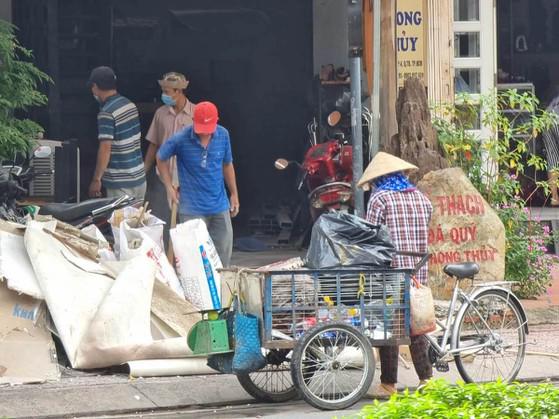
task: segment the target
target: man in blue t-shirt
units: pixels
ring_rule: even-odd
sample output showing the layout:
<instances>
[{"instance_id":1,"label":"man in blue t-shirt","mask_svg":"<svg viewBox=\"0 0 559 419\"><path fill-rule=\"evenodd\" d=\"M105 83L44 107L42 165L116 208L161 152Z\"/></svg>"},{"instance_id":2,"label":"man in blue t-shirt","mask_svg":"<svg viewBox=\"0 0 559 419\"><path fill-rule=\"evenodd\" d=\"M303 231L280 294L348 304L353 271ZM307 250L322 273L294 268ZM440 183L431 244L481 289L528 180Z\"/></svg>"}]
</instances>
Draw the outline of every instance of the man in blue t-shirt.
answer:
<instances>
[{"instance_id":1,"label":"man in blue t-shirt","mask_svg":"<svg viewBox=\"0 0 559 419\"><path fill-rule=\"evenodd\" d=\"M223 265L228 266L231 258L233 239L231 217L235 217L239 211L239 200L228 130L218 124L218 110L212 102L201 102L194 107L193 124L169 138L159 149L157 156L157 163L161 179L165 185L169 201L180 204L180 221L184 222L193 219L202 219L207 227ZM173 186L169 164L169 158L176 156L180 190ZM229 191L230 197L226 194L225 183Z\"/></svg>"}]
</instances>

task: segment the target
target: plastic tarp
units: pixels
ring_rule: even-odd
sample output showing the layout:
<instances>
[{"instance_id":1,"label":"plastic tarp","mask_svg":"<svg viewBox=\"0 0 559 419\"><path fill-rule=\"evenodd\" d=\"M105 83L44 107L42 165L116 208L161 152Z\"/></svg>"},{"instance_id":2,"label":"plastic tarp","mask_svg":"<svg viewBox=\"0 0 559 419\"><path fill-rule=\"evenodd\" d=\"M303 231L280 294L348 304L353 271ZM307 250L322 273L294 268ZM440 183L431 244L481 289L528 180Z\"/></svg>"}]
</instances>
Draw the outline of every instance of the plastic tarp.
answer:
<instances>
[{"instance_id":1,"label":"plastic tarp","mask_svg":"<svg viewBox=\"0 0 559 419\"><path fill-rule=\"evenodd\" d=\"M127 263L120 273L114 279L107 275L86 270L87 264L82 265L68 260L67 249L53 237L44 232L40 223L29 222L25 235L25 245L39 284L60 338L73 368L102 368L127 362L132 360L156 358L179 358L192 354L183 338L153 340L151 333L151 318L150 311L156 271L156 264L146 256L141 255Z\"/></svg>"},{"instance_id":2,"label":"plastic tarp","mask_svg":"<svg viewBox=\"0 0 559 419\"><path fill-rule=\"evenodd\" d=\"M312 231L311 240L306 259L306 266L313 269L325 269L329 268L358 266L379 267L390 267L395 250L389 232L385 226L376 226L359 217L350 214L338 212L333 212L321 215L315 223Z\"/></svg>"}]
</instances>

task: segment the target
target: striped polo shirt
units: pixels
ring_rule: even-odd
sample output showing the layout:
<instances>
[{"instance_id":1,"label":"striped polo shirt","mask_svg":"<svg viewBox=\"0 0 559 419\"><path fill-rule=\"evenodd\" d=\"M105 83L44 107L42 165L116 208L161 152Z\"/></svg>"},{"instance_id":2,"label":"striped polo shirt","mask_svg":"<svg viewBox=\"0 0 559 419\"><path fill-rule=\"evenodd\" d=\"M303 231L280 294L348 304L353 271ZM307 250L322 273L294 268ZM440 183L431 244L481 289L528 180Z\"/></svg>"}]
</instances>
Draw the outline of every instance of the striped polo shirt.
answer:
<instances>
[{"instance_id":1,"label":"striped polo shirt","mask_svg":"<svg viewBox=\"0 0 559 419\"><path fill-rule=\"evenodd\" d=\"M171 137L159 148L158 157L162 160L169 160L172 156L176 156L180 189L180 213L184 215L209 216L218 214L229 210L229 201L225 188L223 172L223 165L232 163L232 156L230 140L228 131L219 124L206 149L201 144L199 138L194 132L193 126L189 126Z\"/></svg>"},{"instance_id":2,"label":"striped polo shirt","mask_svg":"<svg viewBox=\"0 0 559 419\"><path fill-rule=\"evenodd\" d=\"M145 175L141 147L141 131L138 110L134 103L123 96L117 94L108 98L102 105L98 117L98 137L100 142L111 141L111 152L109 164L103 176L103 185L109 189L123 189L136 187L142 185L145 181Z\"/></svg>"}]
</instances>

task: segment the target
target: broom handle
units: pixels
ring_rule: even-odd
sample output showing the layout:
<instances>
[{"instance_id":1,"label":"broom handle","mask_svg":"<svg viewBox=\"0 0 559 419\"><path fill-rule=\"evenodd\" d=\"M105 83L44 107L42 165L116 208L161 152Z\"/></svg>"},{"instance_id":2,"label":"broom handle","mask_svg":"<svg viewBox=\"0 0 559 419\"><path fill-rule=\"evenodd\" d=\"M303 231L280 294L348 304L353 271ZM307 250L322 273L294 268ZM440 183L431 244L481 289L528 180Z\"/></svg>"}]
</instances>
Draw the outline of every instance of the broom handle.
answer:
<instances>
[{"instance_id":1,"label":"broom handle","mask_svg":"<svg viewBox=\"0 0 559 419\"><path fill-rule=\"evenodd\" d=\"M170 229L175 228L177 223L177 203L173 201L171 212ZM173 264L174 262L174 252L170 236L169 235L169 240L167 252L167 256L170 263Z\"/></svg>"}]
</instances>

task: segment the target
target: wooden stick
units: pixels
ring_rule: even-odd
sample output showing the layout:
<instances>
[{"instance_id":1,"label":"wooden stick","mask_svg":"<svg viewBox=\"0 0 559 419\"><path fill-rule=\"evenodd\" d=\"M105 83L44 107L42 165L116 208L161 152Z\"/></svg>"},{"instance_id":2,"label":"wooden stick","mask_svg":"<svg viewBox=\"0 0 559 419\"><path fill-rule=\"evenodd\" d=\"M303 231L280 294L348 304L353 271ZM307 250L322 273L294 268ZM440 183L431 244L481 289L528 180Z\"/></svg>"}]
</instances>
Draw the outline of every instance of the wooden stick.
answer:
<instances>
[{"instance_id":1,"label":"wooden stick","mask_svg":"<svg viewBox=\"0 0 559 419\"><path fill-rule=\"evenodd\" d=\"M175 228L177 223L177 203L173 202L172 206L170 224L170 229ZM170 236L169 237L169 241L168 245L167 254L168 259L172 266L174 263L174 252Z\"/></svg>"},{"instance_id":2,"label":"wooden stick","mask_svg":"<svg viewBox=\"0 0 559 419\"><path fill-rule=\"evenodd\" d=\"M97 260L98 249L91 245L88 245L84 243L79 243L69 237L62 234L50 231L45 229L44 231L48 234L52 236L66 246L83 256L96 262Z\"/></svg>"},{"instance_id":3,"label":"wooden stick","mask_svg":"<svg viewBox=\"0 0 559 419\"><path fill-rule=\"evenodd\" d=\"M136 228L140 227L140 224L143 224L143 218L145 211L146 211L149 204L149 201L146 201L143 206L138 217L138 219L136 223Z\"/></svg>"},{"instance_id":4,"label":"wooden stick","mask_svg":"<svg viewBox=\"0 0 559 419\"><path fill-rule=\"evenodd\" d=\"M99 240L84 233L79 229L69 224L57 220L56 229L77 237L83 240L97 245L99 244Z\"/></svg>"}]
</instances>

